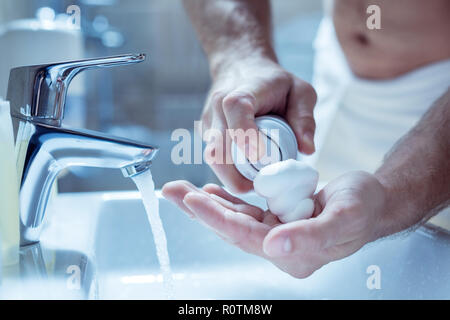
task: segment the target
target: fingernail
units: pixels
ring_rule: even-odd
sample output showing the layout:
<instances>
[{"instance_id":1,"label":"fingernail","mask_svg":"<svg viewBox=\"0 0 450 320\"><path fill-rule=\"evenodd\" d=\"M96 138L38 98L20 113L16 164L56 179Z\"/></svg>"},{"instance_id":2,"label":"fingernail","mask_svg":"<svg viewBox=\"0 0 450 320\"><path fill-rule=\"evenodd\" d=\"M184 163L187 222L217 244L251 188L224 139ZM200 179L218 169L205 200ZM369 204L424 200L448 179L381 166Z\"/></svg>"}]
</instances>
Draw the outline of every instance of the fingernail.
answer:
<instances>
[{"instance_id":1,"label":"fingernail","mask_svg":"<svg viewBox=\"0 0 450 320\"><path fill-rule=\"evenodd\" d=\"M292 252L292 242L290 238L288 237L280 237L270 242L269 242L265 249L266 254L270 256L280 256L285 255L291 252Z\"/></svg>"},{"instance_id":2,"label":"fingernail","mask_svg":"<svg viewBox=\"0 0 450 320\"><path fill-rule=\"evenodd\" d=\"M315 150L314 141L314 137L312 133L310 132L306 132L303 136L303 143L304 143L310 148L314 151Z\"/></svg>"},{"instance_id":3,"label":"fingernail","mask_svg":"<svg viewBox=\"0 0 450 320\"><path fill-rule=\"evenodd\" d=\"M195 194L191 192L190 192L188 193L184 196L184 197L182 201L185 206L186 206L188 210L192 210L188 203L185 201L187 196L191 195L189 194ZM183 211L188 215L189 218L194 219L195 219L195 215L191 212L187 211Z\"/></svg>"},{"instance_id":4,"label":"fingernail","mask_svg":"<svg viewBox=\"0 0 450 320\"><path fill-rule=\"evenodd\" d=\"M290 238L286 238L283 245L283 252L288 253L290 253L292 250L292 243Z\"/></svg>"},{"instance_id":5,"label":"fingernail","mask_svg":"<svg viewBox=\"0 0 450 320\"><path fill-rule=\"evenodd\" d=\"M189 207L189 204L187 202L188 198L194 195L194 193L193 192L189 192L186 194L185 195L182 201L183 201L184 204L188 207Z\"/></svg>"}]
</instances>

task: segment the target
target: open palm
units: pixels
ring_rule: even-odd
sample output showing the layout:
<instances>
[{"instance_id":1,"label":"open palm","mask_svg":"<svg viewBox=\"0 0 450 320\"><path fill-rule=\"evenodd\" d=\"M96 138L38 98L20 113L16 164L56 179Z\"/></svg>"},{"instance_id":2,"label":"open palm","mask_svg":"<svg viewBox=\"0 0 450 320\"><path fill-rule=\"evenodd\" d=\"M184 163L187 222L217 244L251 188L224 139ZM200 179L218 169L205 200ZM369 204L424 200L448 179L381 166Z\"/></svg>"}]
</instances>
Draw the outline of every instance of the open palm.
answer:
<instances>
[{"instance_id":1,"label":"open palm","mask_svg":"<svg viewBox=\"0 0 450 320\"><path fill-rule=\"evenodd\" d=\"M312 218L283 224L270 212L249 204L235 197L217 185L209 184L200 189L185 181L176 181L166 184L163 189L163 195L175 203L190 216L194 217L216 232L220 237L247 252L266 258L282 270L296 277L303 278L308 276L328 262L346 257L359 249L366 243L375 240L383 234L379 231L385 210L385 200L384 189L375 177L363 172L353 172L344 175L328 184L325 188L315 195L315 212Z\"/></svg>"}]
</instances>

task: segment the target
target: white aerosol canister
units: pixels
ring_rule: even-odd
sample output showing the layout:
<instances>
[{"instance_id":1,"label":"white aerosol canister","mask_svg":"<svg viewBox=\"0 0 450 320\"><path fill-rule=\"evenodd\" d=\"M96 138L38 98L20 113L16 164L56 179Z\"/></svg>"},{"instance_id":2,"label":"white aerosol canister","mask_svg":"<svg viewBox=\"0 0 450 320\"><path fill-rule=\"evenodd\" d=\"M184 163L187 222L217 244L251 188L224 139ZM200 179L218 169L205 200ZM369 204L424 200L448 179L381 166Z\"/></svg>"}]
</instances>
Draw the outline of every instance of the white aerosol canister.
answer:
<instances>
[{"instance_id":1,"label":"white aerosol canister","mask_svg":"<svg viewBox=\"0 0 450 320\"><path fill-rule=\"evenodd\" d=\"M235 166L242 175L253 182L255 192L266 199L268 207L273 214L277 216L280 221L284 223L310 218L314 212L314 206L313 196L317 186L319 176L317 171L303 162L297 160L297 141L293 131L282 118L275 116L263 116L255 119L256 124L260 130L266 137L266 153L258 162L253 163L246 159L236 145L232 145L232 155Z\"/></svg>"},{"instance_id":2,"label":"white aerosol canister","mask_svg":"<svg viewBox=\"0 0 450 320\"><path fill-rule=\"evenodd\" d=\"M285 120L278 116L272 115L256 117L255 122L261 133L267 137L265 144L266 153L260 160L255 163L251 163L233 141L232 148L232 157L236 168L244 177L252 181L255 179L257 173L264 167L273 163L290 159L296 159L298 147L296 138L294 132Z\"/></svg>"}]
</instances>

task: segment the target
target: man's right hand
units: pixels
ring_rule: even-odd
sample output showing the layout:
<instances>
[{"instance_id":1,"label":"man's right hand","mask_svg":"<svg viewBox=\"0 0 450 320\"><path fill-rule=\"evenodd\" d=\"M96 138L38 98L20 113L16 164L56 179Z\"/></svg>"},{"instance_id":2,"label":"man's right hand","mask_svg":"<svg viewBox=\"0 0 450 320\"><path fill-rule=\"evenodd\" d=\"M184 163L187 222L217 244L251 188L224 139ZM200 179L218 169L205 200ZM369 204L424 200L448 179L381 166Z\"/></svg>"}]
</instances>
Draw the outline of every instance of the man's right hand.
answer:
<instances>
[{"instance_id":1,"label":"man's right hand","mask_svg":"<svg viewBox=\"0 0 450 320\"><path fill-rule=\"evenodd\" d=\"M262 57L251 57L222 67L215 73L213 83L202 114L203 131L212 128L221 131L223 141L206 138L206 145L205 154L215 155L216 150L220 147L224 158L222 164L212 163L206 159L218 177L227 188L234 192L239 193L247 192L253 188L252 182L244 178L236 169L231 161L231 138L227 133L226 129L257 129L254 118L267 114L277 114L287 120L296 135L300 152L307 154L311 154L315 151L314 142L315 122L313 116L313 109L316 102L316 94L311 85L286 71L277 63L270 59ZM234 141L245 154L258 157L258 141L249 140L248 145L241 145L242 141Z\"/></svg>"},{"instance_id":2,"label":"man's right hand","mask_svg":"<svg viewBox=\"0 0 450 320\"><path fill-rule=\"evenodd\" d=\"M224 0L220 1L200 0L185 0L184 4L198 35L208 59L213 82L202 116L204 133L206 129L220 130L221 136L215 143L206 133L206 145L205 158L224 185L233 192L242 193L252 189L252 182L244 178L234 167L231 155L231 139L226 129L242 130L257 129L254 119L258 116L269 114L277 114L287 120L295 133L302 153L309 154L314 153L314 138L315 124L313 116L313 110L316 100L315 90L307 83L289 73L279 65L272 44L270 0ZM255 138L246 144L245 140L234 137L236 144L251 161L259 160L265 148L262 139ZM258 137L257 132L249 131L249 136Z\"/></svg>"}]
</instances>

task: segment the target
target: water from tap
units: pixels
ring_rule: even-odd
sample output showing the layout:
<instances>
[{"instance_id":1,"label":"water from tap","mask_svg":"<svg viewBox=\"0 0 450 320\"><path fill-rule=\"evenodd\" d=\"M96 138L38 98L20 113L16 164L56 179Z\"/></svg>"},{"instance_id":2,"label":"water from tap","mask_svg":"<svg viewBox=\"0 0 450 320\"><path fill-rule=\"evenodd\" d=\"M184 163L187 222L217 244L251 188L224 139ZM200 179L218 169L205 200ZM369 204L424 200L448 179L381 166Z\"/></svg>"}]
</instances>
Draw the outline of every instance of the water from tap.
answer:
<instances>
[{"instance_id":1,"label":"water from tap","mask_svg":"<svg viewBox=\"0 0 450 320\"><path fill-rule=\"evenodd\" d=\"M157 257L159 261L163 279L163 283L166 296L169 299L173 297L173 283L169 256L167 246L167 241L165 233L159 213L159 202L155 192L155 188L150 169L132 178L137 187L140 192L152 231L156 248Z\"/></svg>"}]
</instances>

